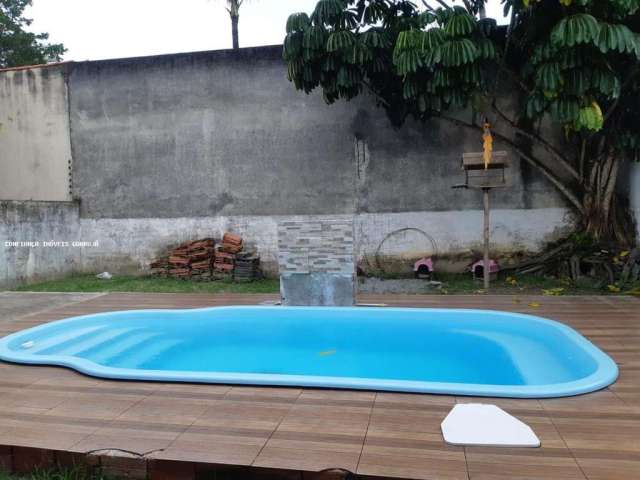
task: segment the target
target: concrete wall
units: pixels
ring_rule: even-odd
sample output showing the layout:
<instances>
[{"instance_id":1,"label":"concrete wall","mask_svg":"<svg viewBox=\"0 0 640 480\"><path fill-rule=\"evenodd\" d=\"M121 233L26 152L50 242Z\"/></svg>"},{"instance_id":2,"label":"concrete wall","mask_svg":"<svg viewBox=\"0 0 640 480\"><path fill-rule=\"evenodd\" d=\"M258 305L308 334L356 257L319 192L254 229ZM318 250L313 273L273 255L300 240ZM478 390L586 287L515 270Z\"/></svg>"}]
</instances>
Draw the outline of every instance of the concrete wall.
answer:
<instances>
[{"instance_id":1,"label":"concrete wall","mask_svg":"<svg viewBox=\"0 0 640 480\"><path fill-rule=\"evenodd\" d=\"M34 202L0 201L0 286L9 287L29 281L44 280L61 276L80 269L82 248L72 246L72 242L80 240L79 205L69 202ZM51 244L47 242L66 242L68 245Z\"/></svg>"},{"instance_id":2,"label":"concrete wall","mask_svg":"<svg viewBox=\"0 0 640 480\"><path fill-rule=\"evenodd\" d=\"M70 172L71 152L69 130L68 105L67 90L64 66L56 67L12 70L0 72L0 200L26 200L67 201L71 200L70 187Z\"/></svg>"},{"instance_id":3,"label":"concrete wall","mask_svg":"<svg viewBox=\"0 0 640 480\"><path fill-rule=\"evenodd\" d=\"M366 270L378 270L381 258L385 269L406 269L414 257L438 254L440 268L462 267L481 246L481 193L450 188L461 181L460 154L481 149L480 136L438 121L421 124L411 122L395 130L369 97L327 106L319 94L298 93L286 79L280 46L260 48L81 63L22 72L27 87L15 79L18 72L0 72L2 91L0 111L41 112L22 119L23 125L4 139L24 165L32 165L32 185L64 185L69 152L73 152L73 196L78 204L42 205L42 216L31 210L35 204L9 204L3 234L8 237L33 238L55 232L59 240L81 240L91 245L55 254L23 250L5 251L0 259L5 283L74 271L140 272L165 248L196 237L220 236L226 230L237 232L258 249L268 273L277 274L277 224L284 221L317 221L327 215L354 221L357 265ZM563 202L551 185L511 154L512 164L508 171L509 188L492 192L493 246L496 256L509 257L521 250L532 251L565 232L571 220ZM10 189L21 182L14 181L2 189L10 199L32 198Z\"/></svg>"},{"instance_id":4,"label":"concrete wall","mask_svg":"<svg viewBox=\"0 0 640 480\"><path fill-rule=\"evenodd\" d=\"M30 202L0 202L0 287L55 277L73 272L95 273L106 271L136 274L147 269L149 263L169 246L174 246L184 241L213 235L219 238L225 230L240 233L260 254L265 271L271 275L278 275L278 224L284 222L316 222L324 220L322 215L280 216L227 216L162 219L100 219L80 218L78 203ZM399 271L409 272L411 260L426 255L438 254L437 269L462 268L467 260L481 248L482 211L478 210L447 212L412 212L331 216L347 221L353 219L356 261L361 269L372 272L393 273ZM494 211L492 230L492 246L503 257L510 257L523 250L530 251L540 248L544 241L550 240L563 233L568 223L565 209L501 210ZM43 241L84 242L85 246L44 247ZM40 246L6 246L5 242L40 242ZM378 258L383 259L383 266L378 265Z\"/></svg>"},{"instance_id":5,"label":"concrete wall","mask_svg":"<svg viewBox=\"0 0 640 480\"><path fill-rule=\"evenodd\" d=\"M81 213L84 218L176 218L224 215L300 215L463 210L480 206L480 193L453 191L450 186L461 182L460 154L482 148L479 134L434 121L427 124L410 123L397 131L369 98L327 106L319 94L307 95L296 91L286 78L280 47L263 48L82 63L75 64L70 76L72 141L74 148L74 194L82 199ZM509 172L512 188L495 193L494 208L524 209L564 207L553 187L516 161Z\"/></svg>"},{"instance_id":6,"label":"concrete wall","mask_svg":"<svg viewBox=\"0 0 640 480\"><path fill-rule=\"evenodd\" d=\"M315 222L323 220L323 215L263 216L222 216L200 217L132 219L79 219L79 235L82 240L100 244L82 250L81 269L86 272L119 271L134 273L147 268L149 263L166 248L188 240L212 235L218 238L226 231L233 231L243 236L251 246L256 248L268 273L274 275L278 273L278 224L282 222ZM435 254L441 258L440 268L458 267L481 249L482 211L478 210L443 212L412 212L350 215L346 214L333 216L345 220L353 219L357 263L364 270L377 271L376 254L386 261L390 257L399 261L400 265L390 265L391 273L399 268L406 269L412 259ZM503 209L494 211L492 226L492 247L502 256L510 257L521 251L535 251L545 243L565 233L570 220L566 210L561 208L527 210ZM417 229L409 232L398 232L408 227ZM427 232L428 237L419 232Z\"/></svg>"}]
</instances>

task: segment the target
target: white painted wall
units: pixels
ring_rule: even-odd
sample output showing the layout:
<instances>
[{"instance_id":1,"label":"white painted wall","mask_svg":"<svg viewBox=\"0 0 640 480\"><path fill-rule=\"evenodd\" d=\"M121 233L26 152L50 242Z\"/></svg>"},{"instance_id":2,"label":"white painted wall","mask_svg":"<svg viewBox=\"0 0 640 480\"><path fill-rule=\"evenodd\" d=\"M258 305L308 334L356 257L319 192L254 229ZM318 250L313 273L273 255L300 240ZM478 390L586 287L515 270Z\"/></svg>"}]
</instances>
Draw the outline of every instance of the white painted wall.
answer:
<instances>
[{"instance_id":1,"label":"white painted wall","mask_svg":"<svg viewBox=\"0 0 640 480\"><path fill-rule=\"evenodd\" d=\"M0 287L59 276L73 272L98 273L106 270L115 273L142 273L148 270L149 263L170 248L184 241L207 237L220 238L226 230L242 235L249 246L255 247L260 255L265 271L272 275L278 274L278 223L285 221L318 221L328 216L250 216L153 219L88 219L80 217L78 203L48 202L0 202ZM376 267L375 255L381 244L381 253L408 270L412 260L427 255L437 255L436 270L461 270L481 246L483 216L481 210L442 212L420 212L350 215L331 215L332 219L354 220L356 262L363 267ZM562 208L522 210L493 210L492 215L492 249L500 260L517 252L536 252L547 242L566 234L570 223L569 213ZM7 246L6 242L41 242L38 246ZM64 247L44 246L43 242L69 242ZM417 229L395 234L399 229ZM75 247L72 242L83 242Z\"/></svg>"},{"instance_id":2,"label":"white painted wall","mask_svg":"<svg viewBox=\"0 0 640 480\"><path fill-rule=\"evenodd\" d=\"M67 91L63 67L53 67L0 71L0 200L24 200L71 201L69 164L71 157L71 152L67 103Z\"/></svg>"},{"instance_id":3,"label":"white painted wall","mask_svg":"<svg viewBox=\"0 0 640 480\"><path fill-rule=\"evenodd\" d=\"M82 268L86 271L99 271L111 269L127 269L134 271L147 268L148 264L168 246L192 239L212 236L218 238L227 230L242 235L249 244L255 245L264 265L270 273L277 273L278 259L277 224L281 221L317 220L323 216L221 216L215 217L158 219L80 219L80 237L85 241L98 241L100 246L82 249ZM385 237L397 230L405 228L416 228L428 234L436 246L435 251L425 239L424 235L410 231L407 235L393 236L393 242L385 242L381 250L383 254L402 260L416 258L424 255L457 256L470 259L473 252L481 248L483 214L481 210L466 211L365 214L354 217L356 258L361 263L372 258ZM498 256L522 251L531 252L539 250L545 242L555 239L568 232L570 218L567 210L558 208L525 210L496 210L492 212L492 247ZM351 218L351 215L333 215L332 218Z\"/></svg>"}]
</instances>

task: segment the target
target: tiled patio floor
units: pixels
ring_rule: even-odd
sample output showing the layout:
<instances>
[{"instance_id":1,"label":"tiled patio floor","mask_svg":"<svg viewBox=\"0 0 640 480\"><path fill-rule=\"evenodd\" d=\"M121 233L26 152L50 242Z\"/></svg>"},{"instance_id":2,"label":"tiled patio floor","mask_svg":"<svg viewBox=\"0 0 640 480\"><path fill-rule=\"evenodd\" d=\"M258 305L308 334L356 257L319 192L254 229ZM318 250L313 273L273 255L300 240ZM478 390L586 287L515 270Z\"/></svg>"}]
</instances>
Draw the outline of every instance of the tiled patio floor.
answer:
<instances>
[{"instance_id":1,"label":"tiled patio floor","mask_svg":"<svg viewBox=\"0 0 640 480\"><path fill-rule=\"evenodd\" d=\"M361 302L403 306L485 308L532 313L564 322L576 328L610 354L620 366L620 380L608 389L579 397L545 400L490 400L531 425L542 440L541 449L466 448L446 446L440 434L440 422L455 403L475 401L465 397L288 388L265 388L107 381L83 376L67 369L0 364L0 445L7 445L82 452L116 449L142 454L147 458L312 471L338 466L363 475L437 480L612 479L631 480L640 478L640 300L628 297L609 297L397 296L363 296ZM254 304L275 298L269 295L111 294L78 298L19 316L3 313L0 293L0 335L63 317L102 311L138 308L180 308L235 304ZM532 300L540 304L538 308L528 306Z\"/></svg>"}]
</instances>

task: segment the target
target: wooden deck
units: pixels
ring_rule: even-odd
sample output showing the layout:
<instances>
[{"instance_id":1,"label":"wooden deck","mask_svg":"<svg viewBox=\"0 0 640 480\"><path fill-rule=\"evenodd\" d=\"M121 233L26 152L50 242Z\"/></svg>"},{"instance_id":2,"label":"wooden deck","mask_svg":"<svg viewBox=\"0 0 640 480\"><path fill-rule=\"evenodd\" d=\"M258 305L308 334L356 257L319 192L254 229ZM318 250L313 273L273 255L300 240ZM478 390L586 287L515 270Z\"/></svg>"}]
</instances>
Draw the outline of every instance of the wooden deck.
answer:
<instances>
[{"instance_id":1,"label":"wooden deck","mask_svg":"<svg viewBox=\"0 0 640 480\"><path fill-rule=\"evenodd\" d=\"M455 403L475 401L464 397L289 388L265 388L107 381L83 376L66 369L0 364L0 445L86 453L109 449L132 452L151 459L261 467L295 471L315 471L338 466L365 476L444 480L605 479L631 480L640 478L640 300L628 297L552 297L472 296L364 296L360 302L403 306L484 308L532 313L564 322L577 329L611 355L620 366L620 380L608 389L579 397L544 400L490 400L534 427L542 442L540 449L461 448L445 445L440 434L440 422ZM2 320L2 298L0 294L0 335L64 317L95 312L135 308L175 308L235 304L253 304L274 298L268 295L130 294L108 294ZM535 309L528 304L535 301L541 305Z\"/></svg>"}]
</instances>

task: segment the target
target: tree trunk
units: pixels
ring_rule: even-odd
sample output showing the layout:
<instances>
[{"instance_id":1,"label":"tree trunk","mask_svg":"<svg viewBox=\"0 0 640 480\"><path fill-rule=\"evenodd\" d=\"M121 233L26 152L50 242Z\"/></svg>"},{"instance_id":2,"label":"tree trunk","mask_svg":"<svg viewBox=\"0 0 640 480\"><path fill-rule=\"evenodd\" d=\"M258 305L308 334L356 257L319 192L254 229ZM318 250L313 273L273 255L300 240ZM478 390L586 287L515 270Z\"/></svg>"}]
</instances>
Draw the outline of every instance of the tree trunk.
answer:
<instances>
[{"instance_id":1,"label":"tree trunk","mask_svg":"<svg viewBox=\"0 0 640 480\"><path fill-rule=\"evenodd\" d=\"M231 15L232 29L232 33L233 49L239 49L239 35L238 30L239 16L237 15Z\"/></svg>"},{"instance_id":2,"label":"tree trunk","mask_svg":"<svg viewBox=\"0 0 640 480\"><path fill-rule=\"evenodd\" d=\"M634 220L628 209L623 206L622 199L616 194L616 187L620 166L620 159L610 154L605 160L593 163L590 170L586 172L583 190L583 204L582 225L584 232L597 241L603 243L615 243L624 246L633 246L635 237L635 229Z\"/></svg>"}]
</instances>

